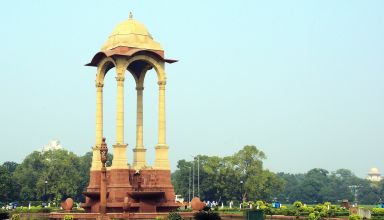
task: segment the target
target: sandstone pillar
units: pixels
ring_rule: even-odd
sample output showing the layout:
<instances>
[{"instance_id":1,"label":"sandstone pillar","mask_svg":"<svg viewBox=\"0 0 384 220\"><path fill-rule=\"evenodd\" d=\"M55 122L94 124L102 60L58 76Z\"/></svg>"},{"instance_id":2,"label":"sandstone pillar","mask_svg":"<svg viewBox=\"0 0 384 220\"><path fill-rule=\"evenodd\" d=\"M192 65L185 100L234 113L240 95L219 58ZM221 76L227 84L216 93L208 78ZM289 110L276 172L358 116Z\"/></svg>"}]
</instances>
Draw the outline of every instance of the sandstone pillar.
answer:
<instances>
[{"instance_id":1,"label":"sandstone pillar","mask_svg":"<svg viewBox=\"0 0 384 220\"><path fill-rule=\"evenodd\" d=\"M154 168L158 169L162 169L169 170L170 168L168 156L168 146L166 143L166 122L165 101L165 89L166 81L159 81L158 83L159 87L159 91L158 122L158 143L155 148L155 157Z\"/></svg>"},{"instance_id":2,"label":"sandstone pillar","mask_svg":"<svg viewBox=\"0 0 384 220\"><path fill-rule=\"evenodd\" d=\"M96 86L96 125L95 146L91 149L93 149L93 153L91 166L91 170L100 170L102 166L101 162L100 161L100 154L99 149L101 145L103 136L103 84L97 81Z\"/></svg>"},{"instance_id":3,"label":"sandstone pillar","mask_svg":"<svg viewBox=\"0 0 384 220\"><path fill-rule=\"evenodd\" d=\"M116 143L117 144L113 145L114 149L114 155L111 168L114 169L124 169L128 168L128 165L126 151L127 146L124 142L124 80L125 78L121 76L117 76L116 78L117 84L117 89L116 122Z\"/></svg>"},{"instance_id":4,"label":"sandstone pillar","mask_svg":"<svg viewBox=\"0 0 384 220\"><path fill-rule=\"evenodd\" d=\"M146 166L145 156L146 152L146 149L144 148L143 141L143 93L144 87L140 86L138 86L137 88L136 86L137 94L137 115L136 136L136 146L134 150L133 148L134 156L134 160L133 165L134 169L140 169Z\"/></svg>"}]
</instances>

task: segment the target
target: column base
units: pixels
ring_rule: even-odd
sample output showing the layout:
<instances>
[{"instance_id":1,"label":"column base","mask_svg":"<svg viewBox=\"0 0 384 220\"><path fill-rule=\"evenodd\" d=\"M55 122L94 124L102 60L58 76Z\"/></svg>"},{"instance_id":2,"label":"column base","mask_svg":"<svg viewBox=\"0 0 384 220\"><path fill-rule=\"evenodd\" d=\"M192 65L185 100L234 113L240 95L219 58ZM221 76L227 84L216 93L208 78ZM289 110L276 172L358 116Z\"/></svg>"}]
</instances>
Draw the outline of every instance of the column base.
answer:
<instances>
[{"instance_id":1,"label":"column base","mask_svg":"<svg viewBox=\"0 0 384 220\"><path fill-rule=\"evenodd\" d=\"M155 147L155 149L167 149L170 147L166 144L157 144Z\"/></svg>"},{"instance_id":2,"label":"column base","mask_svg":"<svg viewBox=\"0 0 384 220\"><path fill-rule=\"evenodd\" d=\"M92 156L91 169L89 170L94 171L100 171L102 167L102 165L100 157L100 153L99 148L100 150L99 146L95 145L94 147L91 147L92 151Z\"/></svg>"},{"instance_id":3,"label":"column base","mask_svg":"<svg viewBox=\"0 0 384 220\"><path fill-rule=\"evenodd\" d=\"M129 167L127 159L126 150L126 149L128 145L126 144L117 144L113 145L114 156L112 162L111 169L128 169Z\"/></svg>"},{"instance_id":4,"label":"column base","mask_svg":"<svg viewBox=\"0 0 384 220\"><path fill-rule=\"evenodd\" d=\"M146 153L146 149L143 147L136 148L138 147L136 147L133 151L134 155L133 169L138 170L146 167L146 159L145 161Z\"/></svg>"},{"instance_id":5,"label":"column base","mask_svg":"<svg viewBox=\"0 0 384 220\"><path fill-rule=\"evenodd\" d=\"M153 167L154 169L169 170L170 170L170 165L168 155L168 150L169 148L167 144L157 144L155 148L155 161Z\"/></svg>"}]
</instances>

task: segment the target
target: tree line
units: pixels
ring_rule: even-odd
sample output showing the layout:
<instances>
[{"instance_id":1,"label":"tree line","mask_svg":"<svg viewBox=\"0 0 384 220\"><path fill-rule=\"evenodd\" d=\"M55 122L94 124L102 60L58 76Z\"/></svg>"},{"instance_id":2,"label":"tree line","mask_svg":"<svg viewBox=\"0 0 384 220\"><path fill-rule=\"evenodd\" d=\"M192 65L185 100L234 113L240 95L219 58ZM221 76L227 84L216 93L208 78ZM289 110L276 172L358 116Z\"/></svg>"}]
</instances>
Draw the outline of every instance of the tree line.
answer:
<instances>
[{"instance_id":1,"label":"tree line","mask_svg":"<svg viewBox=\"0 0 384 220\"><path fill-rule=\"evenodd\" d=\"M360 178L355 175L348 169L339 169L333 172L328 171L320 168L314 168L303 174L275 173L263 168L263 162L266 158L265 154L254 146L246 146L232 156L223 157L199 155L199 166L196 160L189 161L183 160L178 161L177 170L172 174L172 178L176 193L180 194L187 200L192 193L190 192L193 185L195 188L195 195L196 197L197 177L196 172L194 178L191 178L191 169L196 171L198 167L200 168L199 182L200 184L200 196L202 200L209 201L217 201L226 204L230 201L236 202L243 201L254 201L261 200L269 202L277 201L288 204L298 201L308 204L321 204L325 202L339 203L343 200L347 200L352 203L356 201L361 204L376 204L381 202L384 195L384 181L374 182ZM193 184L190 179L195 179Z\"/></svg>"},{"instance_id":2,"label":"tree line","mask_svg":"<svg viewBox=\"0 0 384 220\"><path fill-rule=\"evenodd\" d=\"M89 173L93 154L89 152L82 156L78 156L74 153L63 150L51 150L44 152L34 151L25 158L21 164L13 162L5 162L0 167L0 203L16 201L25 202L34 201L38 202L47 201L59 203L61 201L69 197L79 201L83 200L82 192L86 189L89 179ZM110 155L107 165L111 163L112 155Z\"/></svg>"},{"instance_id":3,"label":"tree line","mask_svg":"<svg viewBox=\"0 0 384 220\"><path fill-rule=\"evenodd\" d=\"M384 181L374 183L356 176L349 169L340 169L333 172L318 168L313 169L303 174L275 173L263 168L263 162L266 158L265 153L254 146L244 146L241 150L230 156L222 157L215 156L199 155L193 160L178 160L177 168L172 174L172 180L176 194L181 194L186 200L198 195L202 200L228 204L231 200L235 203L261 200L269 202L276 201L290 204L298 200L308 204L314 204L328 202L337 203L345 199L351 202L355 201L355 193L352 189L356 189L357 201L361 204L375 204L381 201L384 195ZM25 202L32 201L49 201L57 203L69 197L73 198L77 201L84 201L82 194L88 184L92 155L91 151L82 156L63 150L53 150L45 152L32 152L20 164L13 162L6 162L0 165L0 203L15 201ZM109 155L108 167L111 163L112 155Z\"/></svg>"}]
</instances>

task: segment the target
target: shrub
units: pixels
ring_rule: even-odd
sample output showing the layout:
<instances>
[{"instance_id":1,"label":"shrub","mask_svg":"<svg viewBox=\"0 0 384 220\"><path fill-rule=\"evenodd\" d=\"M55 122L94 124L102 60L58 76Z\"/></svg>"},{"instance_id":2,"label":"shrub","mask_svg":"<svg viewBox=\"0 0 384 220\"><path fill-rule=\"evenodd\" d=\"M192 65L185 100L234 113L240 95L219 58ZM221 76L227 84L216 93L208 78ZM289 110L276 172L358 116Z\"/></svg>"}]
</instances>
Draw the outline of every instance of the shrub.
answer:
<instances>
[{"instance_id":1,"label":"shrub","mask_svg":"<svg viewBox=\"0 0 384 220\"><path fill-rule=\"evenodd\" d=\"M339 212L335 212L334 215L335 217L344 216L349 216L349 211L337 211Z\"/></svg>"},{"instance_id":2,"label":"shrub","mask_svg":"<svg viewBox=\"0 0 384 220\"><path fill-rule=\"evenodd\" d=\"M221 220L221 218L217 212L207 211L209 212L203 211L199 212L198 212L194 214L194 218L197 220Z\"/></svg>"},{"instance_id":3,"label":"shrub","mask_svg":"<svg viewBox=\"0 0 384 220\"><path fill-rule=\"evenodd\" d=\"M155 220L165 220L165 217L161 216L157 216L156 215Z\"/></svg>"},{"instance_id":4,"label":"shrub","mask_svg":"<svg viewBox=\"0 0 384 220\"><path fill-rule=\"evenodd\" d=\"M264 206L265 204L263 201L259 200L260 201L256 201L255 205L261 207L259 206Z\"/></svg>"},{"instance_id":5,"label":"shrub","mask_svg":"<svg viewBox=\"0 0 384 220\"><path fill-rule=\"evenodd\" d=\"M12 213L49 213L55 208L50 207L34 206L33 205L30 209L27 207L18 207L12 211L14 212Z\"/></svg>"},{"instance_id":6,"label":"shrub","mask_svg":"<svg viewBox=\"0 0 384 220\"><path fill-rule=\"evenodd\" d=\"M232 207L234 208L222 208L218 209L221 211L219 212L229 213L234 212L238 212L241 210L237 207Z\"/></svg>"},{"instance_id":7,"label":"shrub","mask_svg":"<svg viewBox=\"0 0 384 220\"><path fill-rule=\"evenodd\" d=\"M361 217L360 216L356 214L353 214L349 216L349 220L361 220Z\"/></svg>"},{"instance_id":8,"label":"shrub","mask_svg":"<svg viewBox=\"0 0 384 220\"><path fill-rule=\"evenodd\" d=\"M63 219L64 220L73 220L74 217L71 215L65 215Z\"/></svg>"},{"instance_id":9,"label":"shrub","mask_svg":"<svg viewBox=\"0 0 384 220\"><path fill-rule=\"evenodd\" d=\"M180 215L178 212L170 212L167 217L167 220L184 220Z\"/></svg>"},{"instance_id":10,"label":"shrub","mask_svg":"<svg viewBox=\"0 0 384 220\"><path fill-rule=\"evenodd\" d=\"M320 216L315 214L316 213L310 213L308 217L309 220L318 220Z\"/></svg>"},{"instance_id":11,"label":"shrub","mask_svg":"<svg viewBox=\"0 0 384 220\"><path fill-rule=\"evenodd\" d=\"M295 201L293 204L294 207L299 208L303 206L302 202L299 201Z\"/></svg>"},{"instance_id":12,"label":"shrub","mask_svg":"<svg viewBox=\"0 0 384 220\"><path fill-rule=\"evenodd\" d=\"M384 215L384 208L373 208L372 210L372 214L377 215Z\"/></svg>"},{"instance_id":13,"label":"shrub","mask_svg":"<svg viewBox=\"0 0 384 220\"><path fill-rule=\"evenodd\" d=\"M20 214L13 214L11 219L14 220L20 220Z\"/></svg>"}]
</instances>

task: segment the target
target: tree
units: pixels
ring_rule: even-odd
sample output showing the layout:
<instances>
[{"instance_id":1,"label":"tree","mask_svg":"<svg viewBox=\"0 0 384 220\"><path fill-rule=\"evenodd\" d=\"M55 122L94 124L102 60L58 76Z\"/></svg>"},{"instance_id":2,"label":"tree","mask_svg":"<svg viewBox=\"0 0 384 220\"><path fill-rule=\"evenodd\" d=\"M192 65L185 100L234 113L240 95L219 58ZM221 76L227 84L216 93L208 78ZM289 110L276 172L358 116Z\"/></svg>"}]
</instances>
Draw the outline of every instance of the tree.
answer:
<instances>
[{"instance_id":1,"label":"tree","mask_svg":"<svg viewBox=\"0 0 384 220\"><path fill-rule=\"evenodd\" d=\"M42 153L36 151L26 157L24 160L16 169L13 176L20 187L20 191L19 196L22 201L30 201L43 200L60 201L65 198L70 197L77 199L80 194L81 196L82 188L81 184L84 177L83 173L80 172L79 167L81 167L81 162L80 157L71 152L64 150L54 150L52 151L47 151Z\"/></svg>"},{"instance_id":2,"label":"tree","mask_svg":"<svg viewBox=\"0 0 384 220\"><path fill-rule=\"evenodd\" d=\"M17 200L18 196L19 187L15 182L13 178L13 173L16 168L18 164L14 162L7 161L0 166L0 201L4 201L9 202L15 200Z\"/></svg>"},{"instance_id":3,"label":"tree","mask_svg":"<svg viewBox=\"0 0 384 220\"><path fill-rule=\"evenodd\" d=\"M19 164L15 162L9 161L5 162L4 162L2 166L7 169L8 172L12 174L16 169Z\"/></svg>"},{"instance_id":4,"label":"tree","mask_svg":"<svg viewBox=\"0 0 384 220\"><path fill-rule=\"evenodd\" d=\"M278 176L282 178L284 183L284 187L282 191L276 196L279 201L282 201L290 204L296 201L301 200L301 194L299 186L302 181L304 178L304 174L297 174L281 173L277 173Z\"/></svg>"},{"instance_id":5,"label":"tree","mask_svg":"<svg viewBox=\"0 0 384 220\"><path fill-rule=\"evenodd\" d=\"M178 170L172 173L171 178L173 184L176 192L181 195L185 198L189 198L189 193L193 193L189 191L189 184L193 184L188 182L190 181L190 170L192 169L193 163L185 160L179 160L177 166Z\"/></svg>"},{"instance_id":6,"label":"tree","mask_svg":"<svg viewBox=\"0 0 384 220\"><path fill-rule=\"evenodd\" d=\"M260 182L258 177L262 177L262 160L267 158L263 152L259 150L254 146L248 145L241 150L233 155L231 159L235 172L237 175L238 183L241 183L241 187L242 201L246 201L248 197L252 199L257 198L257 192L261 182Z\"/></svg>"},{"instance_id":7,"label":"tree","mask_svg":"<svg viewBox=\"0 0 384 220\"><path fill-rule=\"evenodd\" d=\"M45 177L42 177L42 171L46 169L43 156L40 152L35 151L26 157L20 165L16 169L13 175L14 175L15 180L20 186L19 198L23 201L31 201L40 200L42 193L42 189L37 188L37 181L44 181Z\"/></svg>"}]
</instances>

